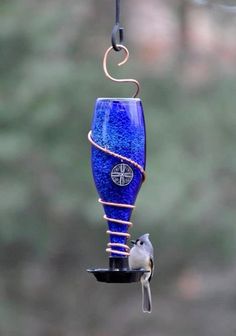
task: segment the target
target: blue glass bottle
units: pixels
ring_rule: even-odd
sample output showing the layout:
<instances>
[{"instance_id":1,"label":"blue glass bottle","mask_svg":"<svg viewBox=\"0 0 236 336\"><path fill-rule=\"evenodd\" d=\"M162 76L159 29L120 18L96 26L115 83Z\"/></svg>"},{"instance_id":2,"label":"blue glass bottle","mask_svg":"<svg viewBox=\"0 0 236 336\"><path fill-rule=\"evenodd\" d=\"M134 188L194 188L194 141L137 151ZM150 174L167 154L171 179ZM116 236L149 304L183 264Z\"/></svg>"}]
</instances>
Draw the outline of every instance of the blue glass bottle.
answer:
<instances>
[{"instance_id":1,"label":"blue glass bottle","mask_svg":"<svg viewBox=\"0 0 236 336\"><path fill-rule=\"evenodd\" d=\"M91 131L91 138L97 145L115 154L118 154L118 157L105 152L96 146L92 146L92 156L91 161L94 180L99 196L104 207L105 217L108 223L108 232L110 236L111 256L126 258L125 254L128 234L129 225L124 223L129 223L135 201L143 180L146 158L145 122L141 99L136 98L98 98L95 105Z\"/></svg>"}]
</instances>

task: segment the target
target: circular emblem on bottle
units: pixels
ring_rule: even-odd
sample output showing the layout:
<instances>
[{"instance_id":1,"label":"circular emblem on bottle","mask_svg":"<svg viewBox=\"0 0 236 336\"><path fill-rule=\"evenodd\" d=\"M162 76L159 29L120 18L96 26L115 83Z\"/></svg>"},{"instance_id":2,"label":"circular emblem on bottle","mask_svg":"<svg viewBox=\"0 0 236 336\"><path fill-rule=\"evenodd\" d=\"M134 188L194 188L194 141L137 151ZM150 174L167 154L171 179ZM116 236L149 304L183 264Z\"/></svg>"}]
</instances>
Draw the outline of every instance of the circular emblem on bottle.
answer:
<instances>
[{"instance_id":1,"label":"circular emblem on bottle","mask_svg":"<svg viewBox=\"0 0 236 336\"><path fill-rule=\"evenodd\" d=\"M126 186L132 181L133 177L133 171L131 167L127 164L123 163L119 164L116 164L118 165L114 166L111 172L111 178L114 183L119 186Z\"/></svg>"}]
</instances>

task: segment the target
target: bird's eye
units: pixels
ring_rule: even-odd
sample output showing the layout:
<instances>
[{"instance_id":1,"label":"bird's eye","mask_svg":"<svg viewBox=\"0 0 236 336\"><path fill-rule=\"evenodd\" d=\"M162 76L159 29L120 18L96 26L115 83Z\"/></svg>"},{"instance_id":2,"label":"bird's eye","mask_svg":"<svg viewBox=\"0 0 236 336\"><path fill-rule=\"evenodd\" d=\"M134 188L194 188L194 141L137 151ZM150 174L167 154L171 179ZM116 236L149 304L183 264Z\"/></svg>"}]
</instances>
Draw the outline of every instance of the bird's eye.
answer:
<instances>
[{"instance_id":1,"label":"bird's eye","mask_svg":"<svg viewBox=\"0 0 236 336\"><path fill-rule=\"evenodd\" d=\"M143 242L141 240L140 245L143 245Z\"/></svg>"}]
</instances>

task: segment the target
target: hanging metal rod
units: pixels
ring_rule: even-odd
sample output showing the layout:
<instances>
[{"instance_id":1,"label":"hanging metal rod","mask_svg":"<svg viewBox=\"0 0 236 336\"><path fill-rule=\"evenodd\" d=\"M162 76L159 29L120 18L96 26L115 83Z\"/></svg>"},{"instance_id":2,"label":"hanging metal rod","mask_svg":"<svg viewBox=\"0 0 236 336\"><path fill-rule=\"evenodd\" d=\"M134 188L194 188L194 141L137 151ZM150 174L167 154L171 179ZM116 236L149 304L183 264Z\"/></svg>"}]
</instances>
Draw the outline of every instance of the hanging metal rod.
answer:
<instances>
[{"instance_id":1,"label":"hanging metal rod","mask_svg":"<svg viewBox=\"0 0 236 336\"><path fill-rule=\"evenodd\" d=\"M111 38L111 42L112 46L115 51L119 51L122 49L117 45L119 44L123 44L124 36L124 28L120 26L120 0L116 0L116 4L115 9L116 9L115 16L115 24L112 30ZM117 40L117 36L119 37L118 42Z\"/></svg>"}]
</instances>

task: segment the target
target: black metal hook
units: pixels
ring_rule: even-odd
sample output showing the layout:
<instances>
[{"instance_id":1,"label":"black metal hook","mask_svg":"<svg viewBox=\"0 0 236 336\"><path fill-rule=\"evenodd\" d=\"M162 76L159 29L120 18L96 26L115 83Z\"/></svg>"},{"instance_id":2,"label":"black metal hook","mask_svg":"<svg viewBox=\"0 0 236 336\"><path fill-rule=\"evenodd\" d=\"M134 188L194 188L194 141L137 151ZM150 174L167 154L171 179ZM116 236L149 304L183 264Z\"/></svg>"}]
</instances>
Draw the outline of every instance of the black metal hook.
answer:
<instances>
[{"instance_id":1,"label":"black metal hook","mask_svg":"<svg viewBox=\"0 0 236 336\"><path fill-rule=\"evenodd\" d=\"M116 0L116 22L112 30L111 40L112 46L115 51L119 51L122 49L116 45L121 44L123 44L124 36L124 28L120 26L120 0ZM119 35L119 39L117 43L117 35Z\"/></svg>"},{"instance_id":2,"label":"black metal hook","mask_svg":"<svg viewBox=\"0 0 236 336\"><path fill-rule=\"evenodd\" d=\"M120 27L119 24L115 24L117 25L114 25L112 32L111 40L112 46L115 51L119 51L122 49L116 45L121 44L123 44L124 34L123 35L124 28ZM119 40L117 43L117 35L119 32Z\"/></svg>"}]
</instances>

